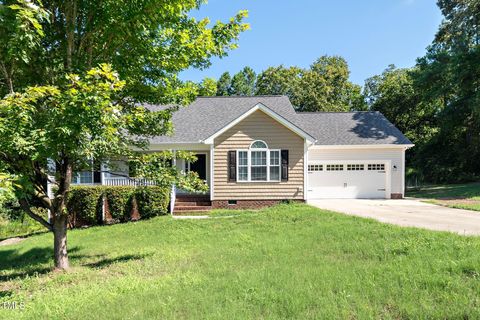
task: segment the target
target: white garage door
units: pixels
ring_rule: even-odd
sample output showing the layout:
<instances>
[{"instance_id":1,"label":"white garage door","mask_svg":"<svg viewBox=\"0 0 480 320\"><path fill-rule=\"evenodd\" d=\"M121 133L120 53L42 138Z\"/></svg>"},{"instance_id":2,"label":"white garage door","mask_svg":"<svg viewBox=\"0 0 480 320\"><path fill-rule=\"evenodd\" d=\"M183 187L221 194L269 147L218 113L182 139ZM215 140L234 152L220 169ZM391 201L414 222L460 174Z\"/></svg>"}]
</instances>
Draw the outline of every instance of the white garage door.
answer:
<instances>
[{"instance_id":1,"label":"white garage door","mask_svg":"<svg viewBox=\"0 0 480 320\"><path fill-rule=\"evenodd\" d=\"M387 180L387 174L388 166L386 162L373 161L360 163L351 161L353 162L341 162L309 163L308 168L308 199L345 198L387 198L387 192L389 188Z\"/></svg>"}]
</instances>

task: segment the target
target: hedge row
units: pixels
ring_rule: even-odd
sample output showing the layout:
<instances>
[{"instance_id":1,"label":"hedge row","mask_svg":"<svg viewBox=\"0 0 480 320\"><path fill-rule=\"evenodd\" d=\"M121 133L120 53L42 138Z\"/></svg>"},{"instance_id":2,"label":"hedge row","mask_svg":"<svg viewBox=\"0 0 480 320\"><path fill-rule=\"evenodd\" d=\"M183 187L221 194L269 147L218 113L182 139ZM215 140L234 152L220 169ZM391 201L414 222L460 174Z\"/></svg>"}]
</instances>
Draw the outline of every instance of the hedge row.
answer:
<instances>
[{"instance_id":1,"label":"hedge row","mask_svg":"<svg viewBox=\"0 0 480 320\"><path fill-rule=\"evenodd\" d=\"M154 186L137 187L123 186L74 186L69 193L67 201L67 207L72 225L92 225L104 223L102 220L104 203L114 221L126 221L131 220L132 212L137 211L141 218L148 218L160 215L164 215L168 213L169 200L170 196L170 189Z\"/></svg>"}]
</instances>

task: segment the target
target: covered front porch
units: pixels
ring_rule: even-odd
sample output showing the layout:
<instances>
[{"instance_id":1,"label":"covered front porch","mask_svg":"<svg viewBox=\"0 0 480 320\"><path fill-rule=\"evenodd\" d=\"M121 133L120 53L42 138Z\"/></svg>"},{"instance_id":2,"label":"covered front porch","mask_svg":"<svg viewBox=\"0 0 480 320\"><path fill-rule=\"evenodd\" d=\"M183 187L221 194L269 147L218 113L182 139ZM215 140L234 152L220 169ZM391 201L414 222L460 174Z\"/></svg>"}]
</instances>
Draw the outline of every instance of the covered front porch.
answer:
<instances>
[{"instance_id":1,"label":"covered front porch","mask_svg":"<svg viewBox=\"0 0 480 320\"><path fill-rule=\"evenodd\" d=\"M97 164L92 165L92 170L88 170L74 173L72 180L72 185L91 185L114 186L137 186L154 185L153 181L136 177L133 169L127 161L115 160L108 163ZM211 191L211 183L213 175L213 152L211 149L205 150L205 145L203 145L203 150L196 150L196 148L188 149L181 148L173 149L168 149L173 151L180 150L192 152L197 157L197 161L193 162L186 161L178 158L173 160L175 166L182 172L194 171L199 175L200 179L204 180ZM188 195L192 193L177 188L176 195ZM152 148L151 152L166 150L158 147ZM210 191L208 193L209 198L210 200Z\"/></svg>"}]
</instances>

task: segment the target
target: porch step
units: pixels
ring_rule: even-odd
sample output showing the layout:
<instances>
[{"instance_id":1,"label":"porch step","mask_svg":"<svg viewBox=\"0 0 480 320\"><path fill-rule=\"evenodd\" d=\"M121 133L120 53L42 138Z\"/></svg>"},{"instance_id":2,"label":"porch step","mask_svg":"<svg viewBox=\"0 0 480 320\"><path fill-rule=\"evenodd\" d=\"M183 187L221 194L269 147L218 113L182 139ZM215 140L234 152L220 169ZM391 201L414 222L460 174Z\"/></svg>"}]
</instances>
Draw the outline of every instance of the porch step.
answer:
<instances>
[{"instance_id":1,"label":"porch step","mask_svg":"<svg viewBox=\"0 0 480 320\"><path fill-rule=\"evenodd\" d=\"M205 201L210 201L210 196L208 195L177 195L176 197L176 201L180 202Z\"/></svg>"},{"instance_id":2,"label":"porch step","mask_svg":"<svg viewBox=\"0 0 480 320\"><path fill-rule=\"evenodd\" d=\"M207 211L212 210L212 206L210 205L197 206L193 205L194 206L175 206L174 211L174 212L181 211Z\"/></svg>"},{"instance_id":3,"label":"porch step","mask_svg":"<svg viewBox=\"0 0 480 320\"><path fill-rule=\"evenodd\" d=\"M195 216L204 217L208 217L208 215L206 215L205 210L201 210L199 211L178 211L173 213L173 216L176 217Z\"/></svg>"},{"instance_id":4,"label":"porch step","mask_svg":"<svg viewBox=\"0 0 480 320\"><path fill-rule=\"evenodd\" d=\"M212 210L212 204L210 200L210 195L196 194L187 194L183 195L177 195L175 200L174 215L192 215L205 214L206 211Z\"/></svg>"},{"instance_id":5,"label":"porch step","mask_svg":"<svg viewBox=\"0 0 480 320\"><path fill-rule=\"evenodd\" d=\"M211 206L211 201L176 201L175 204L175 206Z\"/></svg>"}]
</instances>

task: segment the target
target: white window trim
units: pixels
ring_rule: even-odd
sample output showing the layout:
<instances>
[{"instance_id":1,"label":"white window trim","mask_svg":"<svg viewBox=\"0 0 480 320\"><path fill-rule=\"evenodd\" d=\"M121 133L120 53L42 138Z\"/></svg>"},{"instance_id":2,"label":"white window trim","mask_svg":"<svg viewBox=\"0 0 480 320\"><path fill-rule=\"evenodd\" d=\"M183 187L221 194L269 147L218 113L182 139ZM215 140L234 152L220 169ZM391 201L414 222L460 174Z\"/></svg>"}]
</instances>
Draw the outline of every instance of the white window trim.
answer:
<instances>
[{"instance_id":1,"label":"white window trim","mask_svg":"<svg viewBox=\"0 0 480 320\"><path fill-rule=\"evenodd\" d=\"M72 181L71 183L75 185L92 185L96 183L94 183L95 177L94 178L95 173L95 169L94 164L92 159L89 159L91 168L90 170L85 170L74 172L72 175ZM91 173L91 181L89 182L81 182L81 173L88 173L86 172Z\"/></svg>"},{"instance_id":2,"label":"white window trim","mask_svg":"<svg viewBox=\"0 0 480 320\"><path fill-rule=\"evenodd\" d=\"M242 183L262 183L281 182L281 149L269 149L267 144L261 140L257 140L252 142L250 145L250 148L254 142L259 141L263 142L267 147L267 148L244 149L240 149L236 150L236 159L237 157L236 166L236 177L237 177L236 181ZM266 170L267 180L251 180L251 170L252 166L251 157L251 153L258 151L266 151ZM279 167L279 176L278 180L270 180L270 167ZM270 152L278 152L279 165L270 165ZM247 180L239 180L240 175L239 174L239 167L247 167ZM247 152L247 165L240 165L239 156L239 152ZM263 167L265 166L256 165L253 167Z\"/></svg>"}]
</instances>

